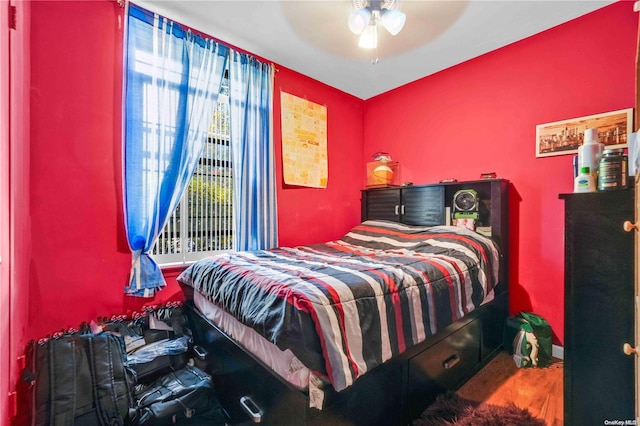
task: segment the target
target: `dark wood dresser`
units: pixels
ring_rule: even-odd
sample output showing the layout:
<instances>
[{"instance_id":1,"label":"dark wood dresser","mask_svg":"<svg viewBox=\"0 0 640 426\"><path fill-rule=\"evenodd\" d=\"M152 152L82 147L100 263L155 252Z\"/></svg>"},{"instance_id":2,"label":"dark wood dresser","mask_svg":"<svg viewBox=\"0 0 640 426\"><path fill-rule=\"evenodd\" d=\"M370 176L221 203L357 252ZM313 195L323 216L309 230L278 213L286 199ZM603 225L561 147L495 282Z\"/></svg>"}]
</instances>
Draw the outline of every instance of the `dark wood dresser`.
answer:
<instances>
[{"instance_id":1,"label":"dark wood dresser","mask_svg":"<svg viewBox=\"0 0 640 426\"><path fill-rule=\"evenodd\" d=\"M558 196L565 201L565 278L564 351L564 426L601 425L606 421L635 419L634 406L634 358L623 354L622 347L625 342L634 343L634 234L623 231L623 223L627 220L634 221L634 193L632 189L618 191L570 194L562 194Z\"/></svg>"}]
</instances>

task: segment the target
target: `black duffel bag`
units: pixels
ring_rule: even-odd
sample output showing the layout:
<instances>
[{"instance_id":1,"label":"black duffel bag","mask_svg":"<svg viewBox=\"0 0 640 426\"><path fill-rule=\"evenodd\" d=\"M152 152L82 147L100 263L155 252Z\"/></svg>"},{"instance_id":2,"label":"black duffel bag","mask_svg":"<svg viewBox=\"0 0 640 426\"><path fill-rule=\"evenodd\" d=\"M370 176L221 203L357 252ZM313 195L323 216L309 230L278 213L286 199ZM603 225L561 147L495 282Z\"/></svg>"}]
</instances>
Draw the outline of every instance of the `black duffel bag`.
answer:
<instances>
[{"instance_id":1,"label":"black duffel bag","mask_svg":"<svg viewBox=\"0 0 640 426\"><path fill-rule=\"evenodd\" d=\"M190 366L164 375L148 386L139 386L136 392L136 401L135 416L132 416L132 424L139 426L162 425L172 425L178 422L182 425L192 424L225 425L225 416L218 399L210 376L198 368Z\"/></svg>"},{"instance_id":2,"label":"black duffel bag","mask_svg":"<svg viewBox=\"0 0 640 426\"><path fill-rule=\"evenodd\" d=\"M106 332L98 334L62 334L50 339L29 342L26 352L26 367L22 373L22 381L26 384L28 412L22 414L29 417L29 424L38 426L42 425L63 426L71 425L102 426L124 425L128 418L129 411L134 404L135 373L126 366L126 353L123 338L114 334Z\"/></svg>"}]
</instances>

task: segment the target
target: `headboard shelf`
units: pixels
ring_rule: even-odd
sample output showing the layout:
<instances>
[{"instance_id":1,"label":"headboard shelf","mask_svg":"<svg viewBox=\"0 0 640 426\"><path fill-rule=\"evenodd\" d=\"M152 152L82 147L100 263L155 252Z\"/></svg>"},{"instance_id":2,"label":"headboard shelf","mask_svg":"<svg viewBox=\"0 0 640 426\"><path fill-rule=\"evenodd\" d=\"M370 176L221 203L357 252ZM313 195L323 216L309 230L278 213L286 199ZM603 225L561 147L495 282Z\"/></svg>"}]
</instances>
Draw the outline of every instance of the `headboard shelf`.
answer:
<instances>
[{"instance_id":1,"label":"headboard shelf","mask_svg":"<svg viewBox=\"0 0 640 426\"><path fill-rule=\"evenodd\" d=\"M447 217L452 207L453 196L458 190L471 189L477 192L479 199L479 218L477 222L477 232L487 235L490 231L490 236L499 246L502 254L501 271L500 281L506 283L508 275L508 203L509 181L505 179L494 178L467 181L426 184L399 187L373 188L362 190L362 204L361 217L363 221L373 219L394 221L410 225L427 226L443 225L449 223Z\"/></svg>"}]
</instances>

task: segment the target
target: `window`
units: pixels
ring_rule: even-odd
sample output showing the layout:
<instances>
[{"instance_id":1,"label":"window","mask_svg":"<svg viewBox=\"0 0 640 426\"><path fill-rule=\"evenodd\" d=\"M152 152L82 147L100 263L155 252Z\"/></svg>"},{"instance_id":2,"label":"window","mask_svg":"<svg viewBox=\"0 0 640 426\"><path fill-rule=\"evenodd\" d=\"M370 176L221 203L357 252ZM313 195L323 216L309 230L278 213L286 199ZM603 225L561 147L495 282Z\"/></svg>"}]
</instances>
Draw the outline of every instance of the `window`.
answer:
<instances>
[{"instance_id":1,"label":"window","mask_svg":"<svg viewBox=\"0 0 640 426\"><path fill-rule=\"evenodd\" d=\"M207 140L189 185L176 209L161 232L151 252L153 258L159 265L178 264L194 261L217 252L231 250L233 243L232 174L231 151L229 133L229 113L228 80L224 79L209 129Z\"/></svg>"}]
</instances>

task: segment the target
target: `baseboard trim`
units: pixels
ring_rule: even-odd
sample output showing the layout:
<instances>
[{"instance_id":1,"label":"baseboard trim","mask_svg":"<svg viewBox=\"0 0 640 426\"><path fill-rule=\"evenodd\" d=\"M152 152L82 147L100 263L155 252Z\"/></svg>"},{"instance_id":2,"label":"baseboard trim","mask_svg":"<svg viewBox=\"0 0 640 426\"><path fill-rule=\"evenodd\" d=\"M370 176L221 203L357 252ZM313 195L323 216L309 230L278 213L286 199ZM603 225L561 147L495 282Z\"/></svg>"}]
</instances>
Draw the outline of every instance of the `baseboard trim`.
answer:
<instances>
[{"instance_id":1,"label":"baseboard trim","mask_svg":"<svg viewBox=\"0 0 640 426\"><path fill-rule=\"evenodd\" d=\"M564 348L561 346L556 345L552 345L552 356L555 358L562 359L563 361L564 357Z\"/></svg>"}]
</instances>

